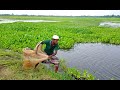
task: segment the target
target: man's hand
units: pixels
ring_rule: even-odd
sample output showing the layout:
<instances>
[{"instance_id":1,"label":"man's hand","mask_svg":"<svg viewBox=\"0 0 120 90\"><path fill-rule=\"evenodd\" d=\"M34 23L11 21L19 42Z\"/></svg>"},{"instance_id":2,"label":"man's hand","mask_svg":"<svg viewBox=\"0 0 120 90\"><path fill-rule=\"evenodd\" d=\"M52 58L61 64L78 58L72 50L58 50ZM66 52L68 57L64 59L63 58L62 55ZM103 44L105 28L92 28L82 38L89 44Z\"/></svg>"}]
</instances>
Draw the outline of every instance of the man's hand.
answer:
<instances>
[{"instance_id":1,"label":"man's hand","mask_svg":"<svg viewBox=\"0 0 120 90\"><path fill-rule=\"evenodd\" d=\"M54 52L51 56L50 54L48 58L51 59L52 59L52 56L55 56L57 54L57 50L56 49L55 54Z\"/></svg>"},{"instance_id":2,"label":"man's hand","mask_svg":"<svg viewBox=\"0 0 120 90\"><path fill-rule=\"evenodd\" d=\"M52 54L51 56L50 54L48 58L51 59L52 58Z\"/></svg>"}]
</instances>

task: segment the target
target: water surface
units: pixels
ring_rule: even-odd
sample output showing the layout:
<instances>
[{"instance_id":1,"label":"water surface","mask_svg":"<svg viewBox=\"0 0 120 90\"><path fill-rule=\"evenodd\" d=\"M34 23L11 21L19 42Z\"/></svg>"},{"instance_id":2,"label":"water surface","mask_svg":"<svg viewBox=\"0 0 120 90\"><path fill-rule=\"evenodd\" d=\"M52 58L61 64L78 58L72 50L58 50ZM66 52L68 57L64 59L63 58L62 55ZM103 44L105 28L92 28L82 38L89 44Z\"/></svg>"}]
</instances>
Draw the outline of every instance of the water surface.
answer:
<instances>
[{"instance_id":1,"label":"water surface","mask_svg":"<svg viewBox=\"0 0 120 90\"><path fill-rule=\"evenodd\" d=\"M115 28L120 27L120 21L116 21L112 22L101 22L99 26L102 27L111 27Z\"/></svg>"},{"instance_id":2,"label":"water surface","mask_svg":"<svg viewBox=\"0 0 120 90\"><path fill-rule=\"evenodd\" d=\"M87 70L91 73L96 76L96 79L106 80L113 79L113 78L119 80L120 80L120 46L112 45L108 44L94 43L88 43L86 44L75 44L75 46L71 49L68 51L63 50L59 50L57 56L61 59L65 59L66 63L68 67L76 67L78 69L82 70L86 69Z\"/></svg>"},{"instance_id":3,"label":"water surface","mask_svg":"<svg viewBox=\"0 0 120 90\"><path fill-rule=\"evenodd\" d=\"M0 24L3 23L8 23L21 22L59 22L57 21L44 20L20 20L8 19L0 19Z\"/></svg>"}]
</instances>

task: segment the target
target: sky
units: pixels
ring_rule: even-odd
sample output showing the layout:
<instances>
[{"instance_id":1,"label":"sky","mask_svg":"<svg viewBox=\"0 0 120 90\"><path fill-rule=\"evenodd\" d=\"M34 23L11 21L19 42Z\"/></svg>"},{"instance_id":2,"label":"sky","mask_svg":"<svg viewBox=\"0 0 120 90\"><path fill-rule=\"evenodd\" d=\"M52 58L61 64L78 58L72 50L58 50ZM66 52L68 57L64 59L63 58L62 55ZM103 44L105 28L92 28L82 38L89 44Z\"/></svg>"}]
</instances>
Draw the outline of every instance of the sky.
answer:
<instances>
[{"instance_id":1,"label":"sky","mask_svg":"<svg viewBox=\"0 0 120 90\"><path fill-rule=\"evenodd\" d=\"M48 15L63 16L84 16L82 15L91 16L97 16L112 15L120 15L120 10L0 10L0 14L9 14L20 15L24 14L31 15Z\"/></svg>"}]
</instances>

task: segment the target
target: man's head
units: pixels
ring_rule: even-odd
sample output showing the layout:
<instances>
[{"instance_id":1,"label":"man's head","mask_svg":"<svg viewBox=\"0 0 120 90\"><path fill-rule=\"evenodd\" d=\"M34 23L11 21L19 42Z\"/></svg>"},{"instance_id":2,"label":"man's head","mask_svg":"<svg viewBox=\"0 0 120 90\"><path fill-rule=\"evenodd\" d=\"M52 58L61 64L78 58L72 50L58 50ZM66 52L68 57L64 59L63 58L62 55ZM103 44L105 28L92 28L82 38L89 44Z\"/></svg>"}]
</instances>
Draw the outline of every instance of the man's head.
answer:
<instances>
[{"instance_id":1,"label":"man's head","mask_svg":"<svg viewBox=\"0 0 120 90\"><path fill-rule=\"evenodd\" d=\"M53 35L52 40L54 44L57 44L59 39L59 36L55 35Z\"/></svg>"}]
</instances>

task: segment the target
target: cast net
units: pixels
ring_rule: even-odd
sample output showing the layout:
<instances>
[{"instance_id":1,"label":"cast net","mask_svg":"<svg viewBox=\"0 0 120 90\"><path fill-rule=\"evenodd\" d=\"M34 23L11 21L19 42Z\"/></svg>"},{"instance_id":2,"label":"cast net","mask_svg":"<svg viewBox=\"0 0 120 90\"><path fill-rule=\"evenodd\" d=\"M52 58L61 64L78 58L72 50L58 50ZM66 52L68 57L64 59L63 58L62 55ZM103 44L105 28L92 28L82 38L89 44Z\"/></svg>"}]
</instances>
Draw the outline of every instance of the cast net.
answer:
<instances>
[{"instance_id":1,"label":"cast net","mask_svg":"<svg viewBox=\"0 0 120 90\"><path fill-rule=\"evenodd\" d=\"M48 55L45 55L47 54L42 51L42 47L41 44L38 43L33 51L32 49L31 49L27 47L28 48L23 48L23 68L26 69L35 68L36 65L45 60L48 60Z\"/></svg>"}]
</instances>

